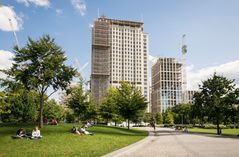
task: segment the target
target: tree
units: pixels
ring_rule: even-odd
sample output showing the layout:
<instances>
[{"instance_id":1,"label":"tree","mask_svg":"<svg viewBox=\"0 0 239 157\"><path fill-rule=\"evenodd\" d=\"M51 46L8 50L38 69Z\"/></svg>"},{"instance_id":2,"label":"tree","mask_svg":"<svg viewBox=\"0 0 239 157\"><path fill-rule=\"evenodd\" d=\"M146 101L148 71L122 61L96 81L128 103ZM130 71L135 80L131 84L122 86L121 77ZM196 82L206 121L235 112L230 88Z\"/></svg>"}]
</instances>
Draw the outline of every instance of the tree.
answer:
<instances>
[{"instance_id":1,"label":"tree","mask_svg":"<svg viewBox=\"0 0 239 157\"><path fill-rule=\"evenodd\" d=\"M163 122L163 117L161 112L158 112L155 114L155 118L156 124L162 124Z\"/></svg>"},{"instance_id":2,"label":"tree","mask_svg":"<svg viewBox=\"0 0 239 157\"><path fill-rule=\"evenodd\" d=\"M80 77L80 80L77 85L76 85L72 87L68 90L68 94L69 96L66 101L68 107L73 110L75 115L82 119L85 119L85 117L88 111L89 105L90 107L89 97L88 93L84 91L83 85L83 81Z\"/></svg>"},{"instance_id":3,"label":"tree","mask_svg":"<svg viewBox=\"0 0 239 157\"><path fill-rule=\"evenodd\" d=\"M32 90L27 90L23 87L19 87L18 89L5 89L6 95L7 97L6 102L10 104L9 109L11 112L2 116L4 122L8 121L9 122L34 122L37 120L38 116L37 115L39 106L38 108L37 104L39 103L39 94Z\"/></svg>"},{"instance_id":4,"label":"tree","mask_svg":"<svg viewBox=\"0 0 239 157\"><path fill-rule=\"evenodd\" d=\"M233 108L233 106L239 97L239 89L234 87L236 86L233 82L235 81L227 79L226 77L220 76L215 73L212 77L207 80L202 82L202 86L200 87L201 91L201 99L195 101L195 103L202 103L203 107L204 110L209 117L211 119L216 123L217 127L217 134L221 133L219 125L225 118L226 112L231 109Z\"/></svg>"},{"instance_id":5,"label":"tree","mask_svg":"<svg viewBox=\"0 0 239 157\"><path fill-rule=\"evenodd\" d=\"M141 93L136 87L125 82L121 82L121 84L119 88L117 88L117 101L116 103L118 107L118 112L122 117L123 118L128 121L128 130L129 128L129 122L137 117L142 116L143 112L144 113L147 106L147 103L145 97L142 96Z\"/></svg>"},{"instance_id":6,"label":"tree","mask_svg":"<svg viewBox=\"0 0 239 157\"><path fill-rule=\"evenodd\" d=\"M169 110L167 110L164 114L164 124L170 124L170 125L174 124L174 120L173 113Z\"/></svg>"},{"instance_id":7,"label":"tree","mask_svg":"<svg viewBox=\"0 0 239 157\"><path fill-rule=\"evenodd\" d=\"M100 113L103 119L104 118L106 121L107 124L108 122L108 121L116 118L117 114L117 105L116 107L117 99L117 89L112 87L110 87L107 92L106 95L106 97L104 98L100 107Z\"/></svg>"},{"instance_id":8,"label":"tree","mask_svg":"<svg viewBox=\"0 0 239 157\"><path fill-rule=\"evenodd\" d=\"M192 104L192 109L191 113L193 118L195 119L199 119L199 122L201 126L202 126L204 122L204 118L206 114L204 109L203 94L200 92L196 92L193 97L194 97L194 101L195 99L193 106Z\"/></svg>"},{"instance_id":9,"label":"tree","mask_svg":"<svg viewBox=\"0 0 239 157\"><path fill-rule=\"evenodd\" d=\"M0 119L2 114L6 114L11 113L11 110L8 108L12 105L6 102L6 94L4 92L0 92Z\"/></svg>"},{"instance_id":10,"label":"tree","mask_svg":"<svg viewBox=\"0 0 239 157\"><path fill-rule=\"evenodd\" d=\"M183 104L179 104L172 107L171 110L173 112L174 118L174 123L177 124L189 124L191 122L192 118L191 113L192 115L191 109L192 105L189 103L181 103Z\"/></svg>"},{"instance_id":11,"label":"tree","mask_svg":"<svg viewBox=\"0 0 239 157\"><path fill-rule=\"evenodd\" d=\"M46 117L51 119L64 120L64 119L66 115L66 108L65 110L64 106L57 104L57 102L53 99L50 100L45 103L45 105L43 113L43 117Z\"/></svg>"},{"instance_id":12,"label":"tree","mask_svg":"<svg viewBox=\"0 0 239 157\"><path fill-rule=\"evenodd\" d=\"M14 47L15 56L13 58L14 63L11 69L3 71L9 78L18 83L19 82L23 84L27 89L31 89L36 90L39 94L39 106L40 110L39 115L39 126L43 128L43 115L44 101L48 98L59 89L65 90L69 86L70 82L75 74L75 70L71 67L65 65L64 63L67 59L62 48L55 43L54 39L47 35L46 35L35 41L28 37L28 42L26 46L22 48ZM52 88L52 92L48 94L47 92L49 88ZM47 95L47 97L44 96Z\"/></svg>"}]
</instances>

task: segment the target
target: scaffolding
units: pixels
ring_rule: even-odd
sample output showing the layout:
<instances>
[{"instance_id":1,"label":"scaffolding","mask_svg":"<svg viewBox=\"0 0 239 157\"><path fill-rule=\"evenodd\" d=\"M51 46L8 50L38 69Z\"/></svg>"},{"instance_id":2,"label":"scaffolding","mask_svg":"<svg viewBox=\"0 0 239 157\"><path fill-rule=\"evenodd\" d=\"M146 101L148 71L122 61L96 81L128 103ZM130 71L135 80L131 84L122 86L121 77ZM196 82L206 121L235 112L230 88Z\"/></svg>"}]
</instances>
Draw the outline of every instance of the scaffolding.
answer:
<instances>
[{"instance_id":1,"label":"scaffolding","mask_svg":"<svg viewBox=\"0 0 239 157\"><path fill-rule=\"evenodd\" d=\"M109 85L110 75L110 67L109 69L110 63L110 47L109 40L110 42L109 35L109 22L106 18L102 17L95 21L94 26L92 29L92 65L91 84L91 88L92 92L97 104L100 104L104 95L105 95L107 89Z\"/></svg>"}]
</instances>

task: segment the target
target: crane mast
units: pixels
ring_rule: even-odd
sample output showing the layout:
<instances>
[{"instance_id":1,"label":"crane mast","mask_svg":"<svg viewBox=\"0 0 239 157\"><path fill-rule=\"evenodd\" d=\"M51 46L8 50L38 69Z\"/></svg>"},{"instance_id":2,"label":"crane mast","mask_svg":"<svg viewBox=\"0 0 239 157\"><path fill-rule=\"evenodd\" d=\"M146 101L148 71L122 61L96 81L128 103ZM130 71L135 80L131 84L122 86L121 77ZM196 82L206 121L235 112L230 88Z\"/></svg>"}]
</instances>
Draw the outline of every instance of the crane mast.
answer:
<instances>
[{"instance_id":1,"label":"crane mast","mask_svg":"<svg viewBox=\"0 0 239 157\"><path fill-rule=\"evenodd\" d=\"M186 61L187 45L185 44L185 40L186 36L185 33L182 37L182 49L181 47L182 55L182 97L183 103L187 103L188 101L187 86L187 81L186 66Z\"/></svg>"},{"instance_id":2,"label":"crane mast","mask_svg":"<svg viewBox=\"0 0 239 157\"><path fill-rule=\"evenodd\" d=\"M12 30L15 41L15 43L18 49L20 49L20 48L17 36L15 31L14 30L12 22L12 21L9 17L8 21L9 19L9 23Z\"/></svg>"}]
</instances>

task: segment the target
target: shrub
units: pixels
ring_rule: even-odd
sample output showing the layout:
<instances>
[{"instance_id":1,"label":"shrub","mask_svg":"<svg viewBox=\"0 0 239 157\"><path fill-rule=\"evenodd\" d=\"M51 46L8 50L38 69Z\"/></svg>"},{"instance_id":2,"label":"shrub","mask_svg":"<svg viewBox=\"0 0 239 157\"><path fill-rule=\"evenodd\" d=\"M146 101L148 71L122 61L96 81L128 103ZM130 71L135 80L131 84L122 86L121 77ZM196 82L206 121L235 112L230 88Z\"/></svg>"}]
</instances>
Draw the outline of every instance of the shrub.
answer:
<instances>
[{"instance_id":1,"label":"shrub","mask_svg":"<svg viewBox=\"0 0 239 157\"><path fill-rule=\"evenodd\" d=\"M69 123L74 123L75 122L75 118L74 114L73 114L69 112L66 114L66 122Z\"/></svg>"}]
</instances>

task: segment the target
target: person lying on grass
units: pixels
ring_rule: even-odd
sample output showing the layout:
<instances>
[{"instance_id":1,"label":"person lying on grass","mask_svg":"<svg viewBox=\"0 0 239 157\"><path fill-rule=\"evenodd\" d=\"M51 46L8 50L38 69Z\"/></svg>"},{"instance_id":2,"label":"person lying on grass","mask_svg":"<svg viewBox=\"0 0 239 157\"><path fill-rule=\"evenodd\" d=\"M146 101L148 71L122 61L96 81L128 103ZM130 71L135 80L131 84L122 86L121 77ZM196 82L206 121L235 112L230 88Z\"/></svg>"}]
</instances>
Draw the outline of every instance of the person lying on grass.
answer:
<instances>
[{"instance_id":1,"label":"person lying on grass","mask_svg":"<svg viewBox=\"0 0 239 157\"><path fill-rule=\"evenodd\" d=\"M13 138L17 138L21 139L25 137L27 137L26 132L24 128L20 128L19 130L18 128L16 135L14 136L11 137Z\"/></svg>"},{"instance_id":2,"label":"person lying on grass","mask_svg":"<svg viewBox=\"0 0 239 157\"><path fill-rule=\"evenodd\" d=\"M79 135L81 135L81 134L78 129L78 127L73 126L73 128L71 130L72 133Z\"/></svg>"},{"instance_id":3,"label":"person lying on grass","mask_svg":"<svg viewBox=\"0 0 239 157\"><path fill-rule=\"evenodd\" d=\"M79 129L80 133L82 133L86 135L92 135L94 134L87 131L86 130L84 124L81 129L80 127L80 131Z\"/></svg>"},{"instance_id":4,"label":"person lying on grass","mask_svg":"<svg viewBox=\"0 0 239 157\"><path fill-rule=\"evenodd\" d=\"M37 126L33 129L31 139L39 139L43 137L40 135L40 131L38 127Z\"/></svg>"}]
</instances>

